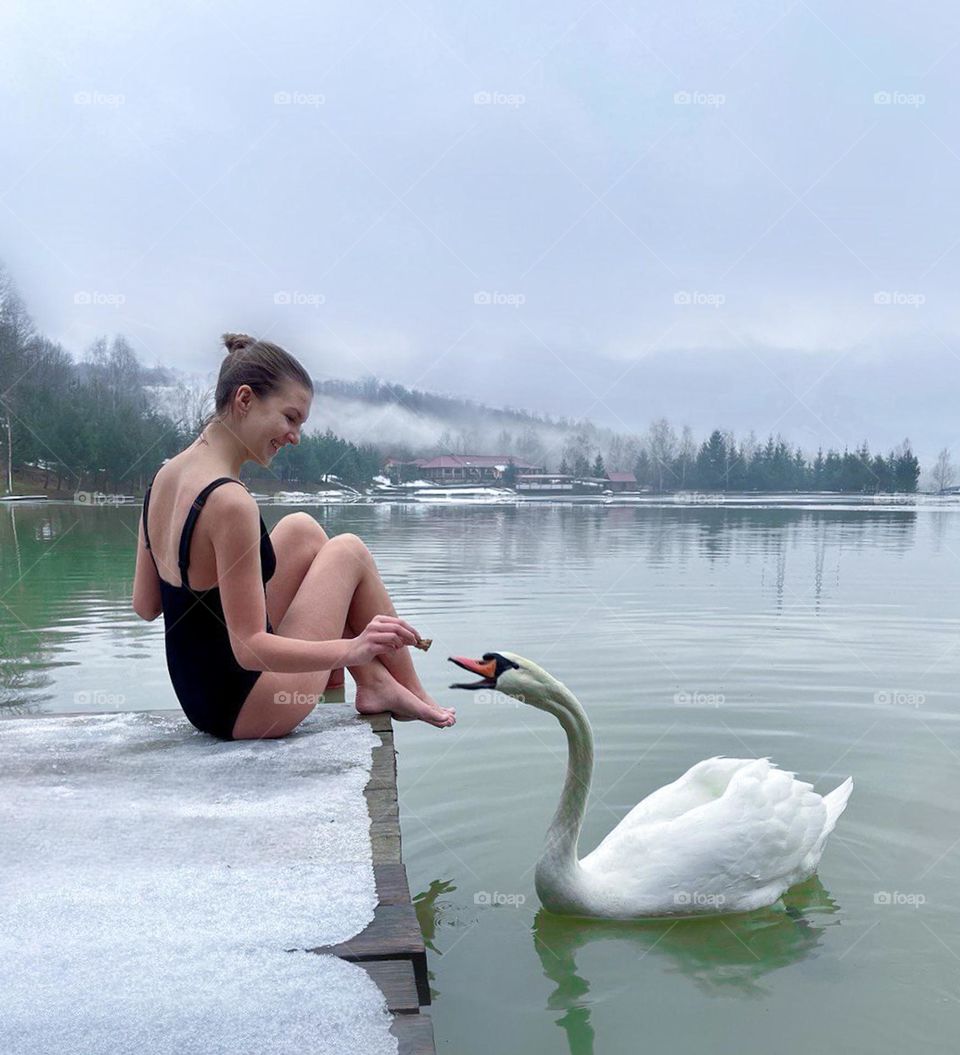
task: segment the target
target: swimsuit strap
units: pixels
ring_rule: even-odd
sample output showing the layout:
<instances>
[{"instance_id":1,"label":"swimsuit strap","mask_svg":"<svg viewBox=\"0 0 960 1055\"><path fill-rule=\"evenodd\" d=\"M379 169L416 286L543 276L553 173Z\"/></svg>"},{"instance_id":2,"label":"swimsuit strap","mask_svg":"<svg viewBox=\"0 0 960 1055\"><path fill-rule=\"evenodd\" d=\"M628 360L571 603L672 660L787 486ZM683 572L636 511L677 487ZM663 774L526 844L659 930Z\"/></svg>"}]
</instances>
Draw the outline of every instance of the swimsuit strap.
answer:
<instances>
[{"instance_id":1,"label":"swimsuit strap","mask_svg":"<svg viewBox=\"0 0 960 1055\"><path fill-rule=\"evenodd\" d=\"M209 494L217 487L228 482L236 482L244 486L240 480L228 477L221 477L213 481L204 488L194 501L188 513L181 535L179 551L179 567L181 575L181 588L190 589L187 572L190 541L195 523L200 511L203 507Z\"/></svg>"},{"instance_id":2,"label":"swimsuit strap","mask_svg":"<svg viewBox=\"0 0 960 1055\"><path fill-rule=\"evenodd\" d=\"M148 520L149 500L152 486L152 482L148 486L145 493L143 508L143 529L145 546L149 553L159 576L159 570L157 567L155 556L153 553L148 532Z\"/></svg>"},{"instance_id":3,"label":"swimsuit strap","mask_svg":"<svg viewBox=\"0 0 960 1055\"><path fill-rule=\"evenodd\" d=\"M147 487L145 494L143 506L143 526L145 545L148 551L151 550L147 526L148 514L149 500L152 484Z\"/></svg>"}]
</instances>

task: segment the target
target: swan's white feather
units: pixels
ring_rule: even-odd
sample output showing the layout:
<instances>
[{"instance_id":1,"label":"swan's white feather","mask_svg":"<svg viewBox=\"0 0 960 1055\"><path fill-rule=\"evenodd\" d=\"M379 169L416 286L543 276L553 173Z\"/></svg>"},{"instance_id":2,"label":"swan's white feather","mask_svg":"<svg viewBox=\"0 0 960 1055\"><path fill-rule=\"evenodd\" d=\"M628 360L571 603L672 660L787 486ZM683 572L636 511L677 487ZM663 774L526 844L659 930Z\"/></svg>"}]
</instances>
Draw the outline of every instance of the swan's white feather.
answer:
<instances>
[{"instance_id":1,"label":"swan's white feather","mask_svg":"<svg viewBox=\"0 0 960 1055\"><path fill-rule=\"evenodd\" d=\"M847 800L852 782L842 785L843 802L833 811L811 785L778 768L767 759L711 758L695 765L679 779L644 798L598 846L580 862L591 914L623 916L745 911L772 904L786 889L815 872L827 837Z\"/></svg>"},{"instance_id":2,"label":"swan's white feather","mask_svg":"<svg viewBox=\"0 0 960 1055\"><path fill-rule=\"evenodd\" d=\"M514 666L498 675L499 690L556 716L566 730L568 749L567 779L535 875L535 886L543 904L553 912L608 918L717 914L750 911L772 905L788 888L815 873L827 839L850 798L853 781L849 778L823 798L792 773L780 770L767 759L730 759L716 756L696 764L675 781L646 796L590 854L578 861L578 840L592 774L592 732L584 710L574 694L537 664L511 652L497 653Z\"/></svg>"}]
</instances>

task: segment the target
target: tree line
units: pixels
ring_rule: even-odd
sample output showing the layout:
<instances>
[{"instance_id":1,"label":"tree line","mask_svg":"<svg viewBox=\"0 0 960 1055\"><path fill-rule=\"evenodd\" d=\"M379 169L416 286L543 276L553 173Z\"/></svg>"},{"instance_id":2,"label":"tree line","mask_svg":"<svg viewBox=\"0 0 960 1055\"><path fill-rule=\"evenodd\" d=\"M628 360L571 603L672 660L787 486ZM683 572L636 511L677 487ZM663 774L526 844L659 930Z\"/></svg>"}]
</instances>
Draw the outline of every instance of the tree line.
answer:
<instances>
[{"instance_id":1,"label":"tree line","mask_svg":"<svg viewBox=\"0 0 960 1055\"><path fill-rule=\"evenodd\" d=\"M79 361L39 332L6 271L0 266L0 494L12 487L12 472L31 465L44 473L44 486L115 493L142 492L162 462L193 442L212 396L181 387L174 397L175 413L160 410L152 386L165 380L163 369L145 368L124 336L95 339ZM253 483L271 479L300 484L320 482L328 473L353 486L361 486L380 470L381 455L373 446L358 446L336 437L329 429L322 435L304 435L299 446L283 448L269 469L245 466L243 477Z\"/></svg>"},{"instance_id":2,"label":"tree line","mask_svg":"<svg viewBox=\"0 0 960 1055\"><path fill-rule=\"evenodd\" d=\"M691 490L704 491L825 491L863 493L916 492L921 467L907 440L886 455L871 453L866 442L854 451L820 450L811 458L779 436L771 436L761 445L753 435L739 441L732 433L716 429L699 445L688 425L678 433L666 418L654 420L644 435L615 436L603 450L588 430L581 429L567 439L559 465L559 472L577 477L603 478L608 470L633 472L639 486L658 492Z\"/></svg>"},{"instance_id":3,"label":"tree line","mask_svg":"<svg viewBox=\"0 0 960 1055\"><path fill-rule=\"evenodd\" d=\"M886 455L871 453L866 442L854 451L818 450L814 458L808 458L799 447L791 447L783 438L770 436L764 444L747 441L738 442L732 435L716 430L694 451L681 449L671 452L641 449L634 470L639 484L659 490L744 491L817 491L859 493L914 493L917 489L920 465L907 440Z\"/></svg>"},{"instance_id":4,"label":"tree line","mask_svg":"<svg viewBox=\"0 0 960 1055\"><path fill-rule=\"evenodd\" d=\"M154 389L171 381L164 367L144 367L124 336L95 339L80 362L38 332L7 274L0 265L0 447L3 451L2 490L6 490L12 467L38 465L58 488L114 491L142 490L159 465L195 440L211 395L179 387L172 412L161 410ZM644 435L619 435L591 425L522 414L520 430L500 429L497 452L551 468L559 462L559 471L578 477L605 477L607 470L632 470L639 484L653 490L915 492L920 468L907 440L887 454L871 454L866 443L854 451L821 450L812 458L777 436L760 445L752 435L743 441L719 429L698 445L688 425L678 433L666 419L655 420ZM348 442L327 429L323 434L303 435L300 445L283 447L268 469L247 465L243 476L254 483L271 479L298 486L322 483L331 473L350 486L362 487L381 471L386 452L373 445ZM438 411L450 403L449 397L433 396L368 378L362 382L320 382L317 391L376 401L396 400L419 411ZM423 454L471 453L448 432L431 451L391 451L411 459ZM941 488L954 476L945 450L933 474ZM497 413L467 401L461 401L460 413ZM569 426L555 438L537 427L557 428Z\"/></svg>"}]
</instances>

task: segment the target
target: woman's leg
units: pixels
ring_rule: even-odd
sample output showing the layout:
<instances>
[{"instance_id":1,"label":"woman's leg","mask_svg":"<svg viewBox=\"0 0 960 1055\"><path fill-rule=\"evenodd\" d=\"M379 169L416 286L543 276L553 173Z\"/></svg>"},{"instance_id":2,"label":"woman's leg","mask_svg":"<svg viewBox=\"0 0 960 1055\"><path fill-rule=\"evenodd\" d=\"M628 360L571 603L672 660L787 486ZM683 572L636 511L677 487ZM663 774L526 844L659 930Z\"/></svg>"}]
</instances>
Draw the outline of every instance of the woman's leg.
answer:
<instances>
[{"instance_id":1,"label":"woman's leg","mask_svg":"<svg viewBox=\"0 0 960 1055\"><path fill-rule=\"evenodd\" d=\"M394 710L398 717L426 717L413 706L413 698L421 701L439 716L446 717L451 725L455 715L455 708L441 708L428 694L417 676L408 647L381 654L373 661L361 667L349 667L350 672L357 683L356 707L362 713L374 713L385 710ZM398 616L372 555L359 538L352 535L356 543L351 552L351 557L366 570L356 588L349 607L344 635L357 636L376 615ZM377 666L382 666L390 676L386 681L380 676Z\"/></svg>"},{"instance_id":2,"label":"woman's leg","mask_svg":"<svg viewBox=\"0 0 960 1055\"><path fill-rule=\"evenodd\" d=\"M314 560L329 538L317 521L307 513L299 512L282 517L270 535L277 559L277 570L267 585L267 608L273 627L279 626ZM372 591L372 610L367 606L371 601L369 596L351 605L345 625L337 636L352 637L361 632L376 614L398 615L371 555L376 577ZM433 703L418 676L408 649L402 649L395 653L381 655L378 659L398 682L426 702ZM338 679L333 671L327 687L342 683L342 672Z\"/></svg>"},{"instance_id":3,"label":"woman's leg","mask_svg":"<svg viewBox=\"0 0 960 1055\"><path fill-rule=\"evenodd\" d=\"M342 637L349 613L359 595L358 612L365 613L384 587L368 550L356 536L348 534L329 540L314 558L275 632L283 636L312 640L329 640ZM253 687L236 721L233 733L236 739L286 735L311 712L315 703L277 702L295 700L300 696L317 700L327 685L329 670L297 674L264 672ZM357 708L365 713L389 710L400 716L420 719L441 727L454 724L453 712L417 695L394 679L384 664L375 661L349 669L357 681Z\"/></svg>"}]
</instances>

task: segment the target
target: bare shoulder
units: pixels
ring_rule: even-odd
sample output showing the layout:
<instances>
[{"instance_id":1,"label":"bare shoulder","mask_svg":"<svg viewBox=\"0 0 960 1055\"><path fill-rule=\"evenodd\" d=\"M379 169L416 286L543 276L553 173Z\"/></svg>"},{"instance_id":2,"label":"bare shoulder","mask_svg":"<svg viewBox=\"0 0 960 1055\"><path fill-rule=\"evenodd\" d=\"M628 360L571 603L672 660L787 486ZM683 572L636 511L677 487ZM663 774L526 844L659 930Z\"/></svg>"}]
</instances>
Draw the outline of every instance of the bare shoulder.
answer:
<instances>
[{"instance_id":1,"label":"bare shoulder","mask_svg":"<svg viewBox=\"0 0 960 1055\"><path fill-rule=\"evenodd\" d=\"M223 484L212 491L207 498L207 504L214 514L211 518L221 533L229 533L234 530L249 528L250 524L258 527L260 517L259 508L254 498L242 483L238 481L235 483Z\"/></svg>"}]
</instances>

